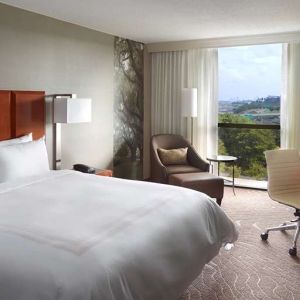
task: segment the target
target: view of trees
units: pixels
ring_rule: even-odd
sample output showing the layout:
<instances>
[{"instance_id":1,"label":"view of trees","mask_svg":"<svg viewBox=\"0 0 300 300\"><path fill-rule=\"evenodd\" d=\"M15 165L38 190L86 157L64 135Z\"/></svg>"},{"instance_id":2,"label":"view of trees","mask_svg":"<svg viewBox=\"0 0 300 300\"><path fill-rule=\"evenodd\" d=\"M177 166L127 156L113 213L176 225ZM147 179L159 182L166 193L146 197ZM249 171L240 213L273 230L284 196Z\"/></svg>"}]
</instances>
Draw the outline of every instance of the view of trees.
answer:
<instances>
[{"instance_id":1,"label":"view of trees","mask_svg":"<svg viewBox=\"0 0 300 300\"><path fill-rule=\"evenodd\" d=\"M246 102L245 104L240 105L239 101L238 103L237 101L237 106L238 107L234 108L233 112L237 114L244 112L248 110L265 109L266 109L272 112L277 111L279 112L280 108L280 98L279 96L275 97L268 97L264 99L263 98L255 100L255 101ZM233 102L234 106L235 102Z\"/></svg>"},{"instance_id":2,"label":"view of trees","mask_svg":"<svg viewBox=\"0 0 300 300\"><path fill-rule=\"evenodd\" d=\"M280 146L281 98L282 68L282 44L264 44L262 45L241 46L233 47L224 47L218 49L219 101L219 123L223 123L240 124L234 128L228 128L233 126L220 125L218 132L219 134L219 154L231 155L238 157L236 175L244 179L259 180L267 180L267 174L264 151L275 149ZM231 165L221 164L221 172L230 175L232 171ZM243 128L242 124L251 124L250 128ZM248 181L243 180L244 184Z\"/></svg>"},{"instance_id":3,"label":"view of trees","mask_svg":"<svg viewBox=\"0 0 300 300\"><path fill-rule=\"evenodd\" d=\"M266 165L264 151L279 147L280 141L280 130L260 129L227 128L219 128L219 154L235 156L239 158L237 162L237 176L242 175L240 176L253 177L259 180L266 179L267 174L266 171ZM229 113L219 114L219 122L225 123L244 124L256 124L250 119L241 115ZM224 167L223 171L227 171L226 167Z\"/></svg>"}]
</instances>

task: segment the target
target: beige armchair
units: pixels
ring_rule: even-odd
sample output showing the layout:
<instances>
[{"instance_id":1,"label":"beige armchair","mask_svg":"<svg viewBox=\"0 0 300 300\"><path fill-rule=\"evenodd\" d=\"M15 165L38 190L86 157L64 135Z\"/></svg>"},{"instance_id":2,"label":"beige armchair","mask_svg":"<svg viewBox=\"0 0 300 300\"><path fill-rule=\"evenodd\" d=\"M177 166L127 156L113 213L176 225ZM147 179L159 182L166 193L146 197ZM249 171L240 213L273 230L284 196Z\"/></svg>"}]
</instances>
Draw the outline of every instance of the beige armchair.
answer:
<instances>
[{"instance_id":1,"label":"beige armchair","mask_svg":"<svg viewBox=\"0 0 300 300\"><path fill-rule=\"evenodd\" d=\"M205 172L209 172L209 164L202 159L188 141L179 135L169 134L161 134L152 136L151 143L151 180L155 182L162 183L168 183L168 179L171 174L190 173ZM174 165L164 166L161 161L159 157L157 149L160 148L167 149L184 148L188 147L187 157L188 163L187 165Z\"/></svg>"},{"instance_id":2,"label":"beige armchair","mask_svg":"<svg viewBox=\"0 0 300 300\"><path fill-rule=\"evenodd\" d=\"M278 202L295 208L294 215L298 218L290 222L286 222L277 227L267 228L261 235L262 240L267 240L269 231L282 231L295 229L296 231L294 236L293 245L289 250L289 254L293 256L297 255L297 242L300 232L300 158L298 150L273 150L265 152L267 164L268 178L268 192L271 199Z\"/></svg>"}]
</instances>

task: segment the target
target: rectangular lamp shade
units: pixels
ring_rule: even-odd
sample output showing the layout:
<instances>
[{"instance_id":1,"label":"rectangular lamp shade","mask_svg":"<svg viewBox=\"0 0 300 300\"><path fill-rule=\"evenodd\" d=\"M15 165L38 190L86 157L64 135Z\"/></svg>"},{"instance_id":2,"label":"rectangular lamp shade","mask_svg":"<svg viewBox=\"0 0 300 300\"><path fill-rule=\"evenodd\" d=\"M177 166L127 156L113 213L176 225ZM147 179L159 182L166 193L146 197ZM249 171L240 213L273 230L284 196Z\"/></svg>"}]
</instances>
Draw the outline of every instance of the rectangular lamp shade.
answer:
<instances>
[{"instance_id":1,"label":"rectangular lamp shade","mask_svg":"<svg viewBox=\"0 0 300 300\"><path fill-rule=\"evenodd\" d=\"M183 89L182 90L181 113L183 117L196 117L197 115L197 88L185 88Z\"/></svg>"},{"instance_id":2,"label":"rectangular lamp shade","mask_svg":"<svg viewBox=\"0 0 300 300\"><path fill-rule=\"evenodd\" d=\"M92 100L87 98L55 98L54 101L54 123L80 123L91 122L92 108Z\"/></svg>"}]
</instances>

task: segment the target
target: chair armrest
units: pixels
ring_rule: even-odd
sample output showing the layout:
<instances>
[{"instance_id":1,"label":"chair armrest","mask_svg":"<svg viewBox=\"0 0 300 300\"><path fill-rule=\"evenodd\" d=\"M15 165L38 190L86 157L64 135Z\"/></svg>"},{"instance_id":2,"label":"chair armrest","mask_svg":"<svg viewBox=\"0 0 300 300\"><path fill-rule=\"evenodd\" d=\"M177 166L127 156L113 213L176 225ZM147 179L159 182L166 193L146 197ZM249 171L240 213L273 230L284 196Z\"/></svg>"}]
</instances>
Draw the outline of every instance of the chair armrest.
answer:
<instances>
[{"instance_id":1,"label":"chair armrest","mask_svg":"<svg viewBox=\"0 0 300 300\"><path fill-rule=\"evenodd\" d=\"M209 163L208 163L201 158L196 151L191 145L188 150L188 160L191 165L205 172L209 172Z\"/></svg>"},{"instance_id":2,"label":"chair armrest","mask_svg":"<svg viewBox=\"0 0 300 300\"><path fill-rule=\"evenodd\" d=\"M155 182L163 183L167 183L167 172L166 167L162 164L160 159L157 153L158 152L153 149L152 148L151 167L151 180Z\"/></svg>"}]
</instances>

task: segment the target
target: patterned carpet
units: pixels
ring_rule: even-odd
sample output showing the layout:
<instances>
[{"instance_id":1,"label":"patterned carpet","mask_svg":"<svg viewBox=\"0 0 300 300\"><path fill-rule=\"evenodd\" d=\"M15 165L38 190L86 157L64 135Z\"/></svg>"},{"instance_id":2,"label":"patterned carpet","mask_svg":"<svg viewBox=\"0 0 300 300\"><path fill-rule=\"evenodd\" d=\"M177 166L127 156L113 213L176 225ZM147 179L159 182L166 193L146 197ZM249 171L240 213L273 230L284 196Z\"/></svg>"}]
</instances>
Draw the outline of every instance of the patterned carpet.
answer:
<instances>
[{"instance_id":1,"label":"patterned carpet","mask_svg":"<svg viewBox=\"0 0 300 300\"><path fill-rule=\"evenodd\" d=\"M235 221L240 233L239 239L232 250L228 251L222 249L219 255L208 264L202 272L184 293L180 300L196 300L205 299L209 300L217 299L219 300L240 299L250 300L255 299L291 299L300 300L300 244L298 241L298 257L294 258L289 256L288 251L291 245L294 231L284 233L280 232L270 232L268 242L264 242L260 240L260 233L262 229L268 226L277 226L282 222L293 218L293 209L287 207L270 200L266 192L253 190L241 189L236 189L236 196L234 196L230 188L226 188L225 197L222 202L222 206L229 216Z\"/></svg>"}]
</instances>

